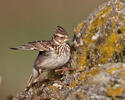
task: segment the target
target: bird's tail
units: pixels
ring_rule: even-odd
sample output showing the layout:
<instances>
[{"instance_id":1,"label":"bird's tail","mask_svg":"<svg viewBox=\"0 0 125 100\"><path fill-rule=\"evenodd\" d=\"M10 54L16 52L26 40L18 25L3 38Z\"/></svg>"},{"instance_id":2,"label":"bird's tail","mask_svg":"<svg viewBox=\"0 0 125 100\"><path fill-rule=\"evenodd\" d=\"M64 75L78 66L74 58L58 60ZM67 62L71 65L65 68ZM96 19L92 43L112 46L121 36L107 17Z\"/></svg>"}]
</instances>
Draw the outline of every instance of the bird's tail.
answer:
<instances>
[{"instance_id":1,"label":"bird's tail","mask_svg":"<svg viewBox=\"0 0 125 100\"><path fill-rule=\"evenodd\" d=\"M18 50L37 50L39 48L37 47L41 48L39 47L38 42L30 42L24 45L12 48L9 49Z\"/></svg>"},{"instance_id":2,"label":"bird's tail","mask_svg":"<svg viewBox=\"0 0 125 100\"><path fill-rule=\"evenodd\" d=\"M26 50L31 49L26 47L26 46L17 46L19 47L14 47L9 49L16 50Z\"/></svg>"},{"instance_id":3,"label":"bird's tail","mask_svg":"<svg viewBox=\"0 0 125 100\"><path fill-rule=\"evenodd\" d=\"M36 41L32 42L28 42L27 44L20 46L12 48L9 49L18 50L31 50L44 51L44 50L47 51L50 49L48 48L47 48L46 44L43 44L46 42L39 41Z\"/></svg>"}]
</instances>

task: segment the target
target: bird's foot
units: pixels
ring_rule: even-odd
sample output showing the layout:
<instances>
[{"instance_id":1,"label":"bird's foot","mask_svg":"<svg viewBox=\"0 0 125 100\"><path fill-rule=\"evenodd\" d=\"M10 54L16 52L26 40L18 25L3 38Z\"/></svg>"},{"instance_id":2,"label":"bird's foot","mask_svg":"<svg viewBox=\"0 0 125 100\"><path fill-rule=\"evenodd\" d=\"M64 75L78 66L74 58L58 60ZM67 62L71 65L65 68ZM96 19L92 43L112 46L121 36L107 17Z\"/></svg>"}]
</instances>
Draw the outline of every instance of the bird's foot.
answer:
<instances>
[{"instance_id":1,"label":"bird's foot","mask_svg":"<svg viewBox=\"0 0 125 100\"><path fill-rule=\"evenodd\" d=\"M60 69L56 69L55 72L59 72L62 71L61 74L64 74L66 71L73 70L72 68L64 68Z\"/></svg>"},{"instance_id":2,"label":"bird's foot","mask_svg":"<svg viewBox=\"0 0 125 100\"><path fill-rule=\"evenodd\" d=\"M40 77L41 77L41 81L43 81L45 79L43 75L42 74L42 69L39 69Z\"/></svg>"}]
</instances>

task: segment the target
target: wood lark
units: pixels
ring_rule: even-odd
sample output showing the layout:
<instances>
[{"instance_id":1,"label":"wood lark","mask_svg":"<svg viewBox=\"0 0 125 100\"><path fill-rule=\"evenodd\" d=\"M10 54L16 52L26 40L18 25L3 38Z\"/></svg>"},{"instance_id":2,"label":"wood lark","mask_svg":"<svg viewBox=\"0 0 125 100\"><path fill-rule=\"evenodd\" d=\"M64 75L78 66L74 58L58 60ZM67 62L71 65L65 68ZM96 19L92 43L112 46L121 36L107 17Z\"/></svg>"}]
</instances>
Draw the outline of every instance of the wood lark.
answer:
<instances>
[{"instance_id":1,"label":"wood lark","mask_svg":"<svg viewBox=\"0 0 125 100\"><path fill-rule=\"evenodd\" d=\"M57 26L56 31L51 40L47 41L40 41L30 42L24 45L13 48L10 49L17 50L34 50L39 51L39 53L33 65L32 73L29 80L28 85L29 86L41 75L43 70L51 70L59 67L67 63L70 58L70 46L65 42L69 40L70 40L70 39L66 31L61 26Z\"/></svg>"}]
</instances>

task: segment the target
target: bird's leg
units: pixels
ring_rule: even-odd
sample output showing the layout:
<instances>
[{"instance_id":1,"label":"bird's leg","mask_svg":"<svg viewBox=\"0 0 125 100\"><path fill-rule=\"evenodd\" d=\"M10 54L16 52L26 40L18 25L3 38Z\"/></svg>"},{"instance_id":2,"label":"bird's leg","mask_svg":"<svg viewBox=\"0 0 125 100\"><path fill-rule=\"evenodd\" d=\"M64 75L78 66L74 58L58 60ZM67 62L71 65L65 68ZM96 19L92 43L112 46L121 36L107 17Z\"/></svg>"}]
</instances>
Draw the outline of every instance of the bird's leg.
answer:
<instances>
[{"instance_id":1,"label":"bird's leg","mask_svg":"<svg viewBox=\"0 0 125 100\"><path fill-rule=\"evenodd\" d=\"M44 77L42 75L42 69L40 67L39 71L41 79L44 80Z\"/></svg>"},{"instance_id":2,"label":"bird's leg","mask_svg":"<svg viewBox=\"0 0 125 100\"><path fill-rule=\"evenodd\" d=\"M74 70L71 68L69 68L65 67L67 68L57 69L56 68L55 72L63 71L62 72L61 74L65 74L63 73L70 70Z\"/></svg>"},{"instance_id":3,"label":"bird's leg","mask_svg":"<svg viewBox=\"0 0 125 100\"><path fill-rule=\"evenodd\" d=\"M32 74L31 73L29 80L28 78L27 86L29 87L31 85L33 78Z\"/></svg>"}]
</instances>

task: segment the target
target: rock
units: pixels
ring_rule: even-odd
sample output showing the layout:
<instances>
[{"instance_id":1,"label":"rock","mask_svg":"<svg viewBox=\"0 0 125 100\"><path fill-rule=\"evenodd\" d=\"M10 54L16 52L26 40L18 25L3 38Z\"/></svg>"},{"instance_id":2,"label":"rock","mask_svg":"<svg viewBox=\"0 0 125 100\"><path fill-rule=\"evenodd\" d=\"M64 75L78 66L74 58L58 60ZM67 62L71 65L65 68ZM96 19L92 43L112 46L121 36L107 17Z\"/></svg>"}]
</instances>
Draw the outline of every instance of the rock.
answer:
<instances>
[{"instance_id":1,"label":"rock","mask_svg":"<svg viewBox=\"0 0 125 100\"><path fill-rule=\"evenodd\" d=\"M39 85L34 85L24 91L21 92L14 97L13 100L68 100L121 100L125 100L125 47L124 49L125 43L125 0L110 0L102 5L96 10L92 13L90 15L86 20L82 22L74 29L73 48L72 53L72 57L68 64L69 66L70 64L73 69L73 71L65 73L63 76L57 78L58 75L55 75L52 80L47 81L39 83Z\"/></svg>"}]
</instances>

